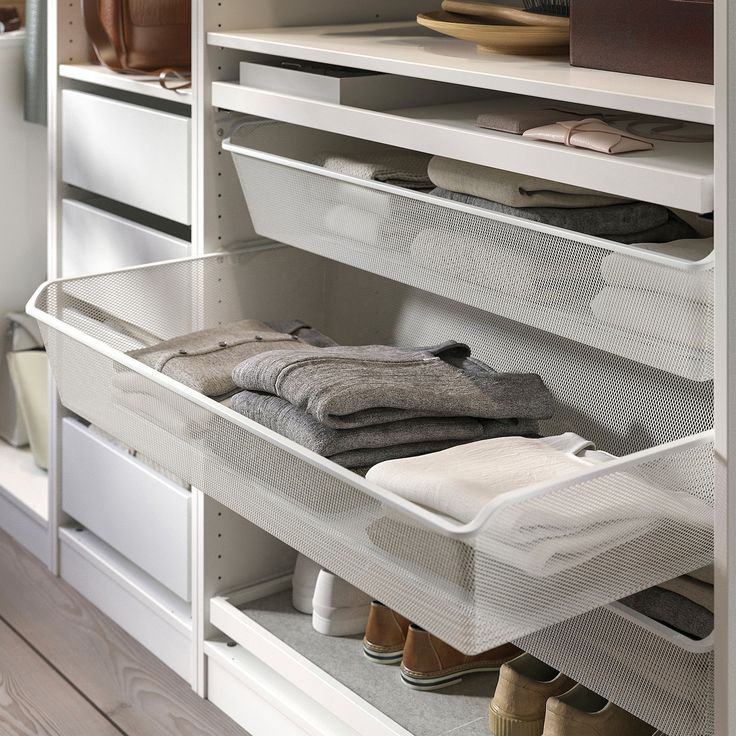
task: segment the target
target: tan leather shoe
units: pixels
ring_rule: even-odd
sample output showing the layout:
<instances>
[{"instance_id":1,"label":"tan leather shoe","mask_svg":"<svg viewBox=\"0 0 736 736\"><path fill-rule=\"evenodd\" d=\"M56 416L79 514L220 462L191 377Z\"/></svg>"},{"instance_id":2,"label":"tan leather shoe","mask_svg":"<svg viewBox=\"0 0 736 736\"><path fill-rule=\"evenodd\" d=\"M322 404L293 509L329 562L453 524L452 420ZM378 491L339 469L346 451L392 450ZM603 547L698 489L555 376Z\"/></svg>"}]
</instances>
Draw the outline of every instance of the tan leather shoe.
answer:
<instances>
[{"instance_id":1,"label":"tan leather shoe","mask_svg":"<svg viewBox=\"0 0 736 736\"><path fill-rule=\"evenodd\" d=\"M407 619L379 602L372 601L363 643L364 654L372 661L381 664L399 664L402 659L407 633L410 623Z\"/></svg>"},{"instance_id":2,"label":"tan leather shoe","mask_svg":"<svg viewBox=\"0 0 736 736\"><path fill-rule=\"evenodd\" d=\"M511 644L506 644L478 655L470 656L463 654L416 625L412 624L409 628L401 666L401 676L404 683L415 689L424 690L437 690L461 681L463 676L479 672L498 671L502 664L519 655L521 650Z\"/></svg>"},{"instance_id":3,"label":"tan leather shoe","mask_svg":"<svg viewBox=\"0 0 736 736\"><path fill-rule=\"evenodd\" d=\"M543 732L547 698L560 695L575 687L575 682L568 677L529 654L525 653L501 666L496 692L491 700L489 717L490 731L495 736L541 736Z\"/></svg>"},{"instance_id":4,"label":"tan leather shoe","mask_svg":"<svg viewBox=\"0 0 736 736\"><path fill-rule=\"evenodd\" d=\"M651 736L656 730L617 706L579 684L561 696L549 698L547 702L543 736Z\"/></svg>"}]
</instances>

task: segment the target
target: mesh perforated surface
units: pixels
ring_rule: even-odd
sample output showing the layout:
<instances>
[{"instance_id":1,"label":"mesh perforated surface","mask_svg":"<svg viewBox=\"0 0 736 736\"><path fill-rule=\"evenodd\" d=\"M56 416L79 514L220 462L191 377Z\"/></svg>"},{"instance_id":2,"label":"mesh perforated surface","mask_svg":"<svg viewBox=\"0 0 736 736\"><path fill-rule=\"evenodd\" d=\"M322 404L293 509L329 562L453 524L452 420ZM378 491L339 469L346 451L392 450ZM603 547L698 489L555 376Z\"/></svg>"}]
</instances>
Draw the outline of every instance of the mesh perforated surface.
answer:
<instances>
[{"instance_id":1,"label":"mesh perforated surface","mask_svg":"<svg viewBox=\"0 0 736 736\"><path fill-rule=\"evenodd\" d=\"M403 189L340 175L297 161L230 145L255 229L259 234L558 335L694 380L709 380L713 373L713 261L695 264L650 254L610 242L507 217ZM284 207L283 192L289 192L288 207Z\"/></svg>"},{"instance_id":2,"label":"mesh perforated surface","mask_svg":"<svg viewBox=\"0 0 736 736\"><path fill-rule=\"evenodd\" d=\"M503 369L539 370L562 405L558 417L545 428L556 431L587 424L602 449L623 453L666 442L707 427L713 414L708 384L692 382L593 350L422 292L408 291L290 248L270 247L239 254L202 258L49 284L37 301L47 347L63 404L279 538L464 651L474 653L529 634L705 564L712 560L713 447L707 436L662 448L622 467L598 469L596 478L545 487L498 508L469 532L452 531L399 507L361 478L291 444L125 356L122 351L196 329L246 317L278 319L299 315L341 340L361 329L377 340L421 344L449 337L468 340L478 356ZM384 309L361 307L361 285ZM628 420L618 417L626 406L632 407Z\"/></svg>"}]
</instances>

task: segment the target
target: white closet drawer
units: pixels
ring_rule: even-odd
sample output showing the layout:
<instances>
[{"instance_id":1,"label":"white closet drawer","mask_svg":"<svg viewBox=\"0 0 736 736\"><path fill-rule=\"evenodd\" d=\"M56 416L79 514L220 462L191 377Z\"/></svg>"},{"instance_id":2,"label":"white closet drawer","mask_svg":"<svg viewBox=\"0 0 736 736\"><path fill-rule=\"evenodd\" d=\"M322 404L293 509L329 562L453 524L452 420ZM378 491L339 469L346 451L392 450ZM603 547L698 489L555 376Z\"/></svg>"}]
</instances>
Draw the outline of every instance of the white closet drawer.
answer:
<instances>
[{"instance_id":1,"label":"white closet drawer","mask_svg":"<svg viewBox=\"0 0 736 736\"><path fill-rule=\"evenodd\" d=\"M191 493L153 470L73 419L67 418L63 420L62 504L63 510L92 531L96 535L184 600L190 600L190 515Z\"/></svg>"},{"instance_id":2,"label":"white closet drawer","mask_svg":"<svg viewBox=\"0 0 736 736\"><path fill-rule=\"evenodd\" d=\"M62 97L62 175L64 182L186 225L191 224L190 168L190 118L143 107L73 90L64 90Z\"/></svg>"},{"instance_id":3,"label":"white closet drawer","mask_svg":"<svg viewBox=\"0 0 736 736\"><path fill-rule=\"evenodd\" d=\"M149 263L186 257L190 251L190 243L78 201L66 199L62 203L62 227L63 259L62 268L65 278Z\"/></svg>"},{"instance_id":4,"label":"white closet drawer","mask_svg":"<svg viewBox=\"0 0 736 736\"><path fill-rule=\"evenodd\" d=\"M93 307L99 294L113 293L129 310L128 323L145 331L154 317L129 297L155 273L167 274L155 296L164 307L184 285L198 284L195 299L201 308L200 328L249 317L277 319L296 315L320 325L316 298L332 288L345 289L345 300L321 305L336 321L335 339L347 341L353 333L348 306L361 299L344 271L328 282L323 259L275 245L52 283L42 288L28 312L41 321L63 404L178 474L209 496L463 651L476 654L710 563L713 552L714 457L712 432L671 440L591 468L573 477L537 485L491 500L468 525L453 522L407 501L140 363L84 324L68 318L64 307L71 293ZM528 343L517 348L491 319L477 319L467 340L480 360L512 370L534 370L538 359ZM607 387L607 374L586 375L581 362L568 401L590 380L600 419L599 385ZM561 392L570 381L571 353L562 353L551 390ZM437 344L443 337L423 332L414 325L410 340ZM654 384L642 369L631 398ZM567 419L561 399L557 433L578 426ZM401 304L406 311L422 294L416 292ZM363 323L366 314L358 310L354 317ZM392 339L390 334L378 332L378 340ZM463 334L445 322L452 335Z\"/></svg>"}]
</instances>

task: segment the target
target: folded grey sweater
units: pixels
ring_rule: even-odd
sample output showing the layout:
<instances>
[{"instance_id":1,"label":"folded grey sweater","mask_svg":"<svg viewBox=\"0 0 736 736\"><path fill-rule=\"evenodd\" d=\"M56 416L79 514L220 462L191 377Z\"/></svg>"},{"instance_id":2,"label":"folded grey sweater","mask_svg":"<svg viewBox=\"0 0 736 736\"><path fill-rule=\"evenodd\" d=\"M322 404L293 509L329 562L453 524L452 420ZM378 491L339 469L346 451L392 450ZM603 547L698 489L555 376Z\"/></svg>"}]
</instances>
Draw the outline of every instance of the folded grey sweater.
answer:
<instances>
[{"instance_id":1,"label":"folded grey sweater","mask_svg":"<svg viewBox=\"0 0 736 736\"><path fill-rule=\"evenodd\" d=\"M243 391L232 398L231 407L239 413L317 453L331 459L338 464L351 468L372 465L388 460L425 454L476 440L510 435L537 436L539 431L538 423L534 420L501 419L495 420L481 420L469 417L431 417L410 419L384 424L348 429L335 429L322 424L309 414L278 396L248 391Z\"/></svg>"},{"instance_id":2,"label":"folded grey sweater","mask_svg":"<svg viewBox=\"0 0 736 736\"><path fill-rule=\"evenodd\" d=\"M160 372L201 393L213 398L225 398L237 389L232 380L232 370L248 356L271 350L290 348L296 345L305 350L315 350L320 347L337 345L331 339L298 320L283 321L271 324L253 320L244 320L176 337L142 349L131 351L129 355Z\"/></svg>"},{"instance_id":3,"label":"folded grey sweater","mask_svg":"<svg viewBox=\"0 0 736 736\"><path fill-rule=\"evenodd\" d=\"M631 202L579 208L553 207L514 207L479 197L451 191L438 187L429 192L435 196L487 210L626 244L649 242L665 242L697 236L690 226L663 206L642 202Z\"/></svg>"},{"instance_id":4,"label":"folded grey sweater","mask_svg":"<svg viewBox=\"0 0 736 736\"><path fill-rule=\"evenodd\" d=\"M537 374L501 374L470 357L468 345L450 342L433 348L405 349L381 345L326 348L320 350L286 349L253 356L241 363L233 372L233 380L240 388L279 396L312 416L323 424L338 429L362 427L421 417L442 416L463 416L491 419L517 418L526 419L548 419L553 413L553 398Z\"/></svg>"},{"instance_id":5,"label":"folded grey sweater","mask_svg":"<svg viewBox=\"0 0 736 736\"><path fill-rule=\"evenodd\" d=\"M692 638L702 639L708 636L713 632L714 624L714 616L712 612L683 596L657 586L640 592L626 598L622 599L621 603Z\"/></svg>"}]
</instances>

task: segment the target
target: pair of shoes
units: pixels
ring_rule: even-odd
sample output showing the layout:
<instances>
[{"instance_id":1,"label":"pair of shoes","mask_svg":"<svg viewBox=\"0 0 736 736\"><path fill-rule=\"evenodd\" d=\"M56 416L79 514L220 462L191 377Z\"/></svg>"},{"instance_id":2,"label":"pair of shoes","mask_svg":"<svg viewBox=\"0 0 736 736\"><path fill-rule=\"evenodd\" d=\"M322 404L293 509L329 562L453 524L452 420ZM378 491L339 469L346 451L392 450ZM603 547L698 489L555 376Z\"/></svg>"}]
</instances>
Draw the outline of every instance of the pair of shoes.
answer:
<instances>
[{"instance_id":1,"label":"pair of shoes","mask_svg":"<svg viewBox=\"0 0 736 736\"><path fill-rule=\"evenodd\" d=\"M292 582L292 603L297 610L306 614L311 614L313 627L317 632L329 636L349 636L364 633L369 615L371 598L342 579L323 569L315 562L300 554L297 559Z\"/></svg>"},{"instance_id":2,"label":"pair of shoes","mask_svg":"<svg viewBox=\"0 0 736 736\"><path fill-rule=\"evenodd\" d=\"M525 653L502 666L497 687L490 705L490 732L497 736L651 736L656 730L620 708L532 656Z\"/></svg>"},{"instance_id":3,"label":"pair of shoes","mask_svg":"<svg viewBox=\"0 0 736 736\"><path fill-rule=\"evenodd\" d=\"M407 619L378 602L373 600L363 642L364 653L371 661L382 664L400 664L401 677L403 682L414 689L423 690L438 690L460 682L465 675L481 672L497 671L503 663L517 656L521 650L509 643L475 656L465 655L423 629L411 623Z\"/></svg>"}]
</instances>

